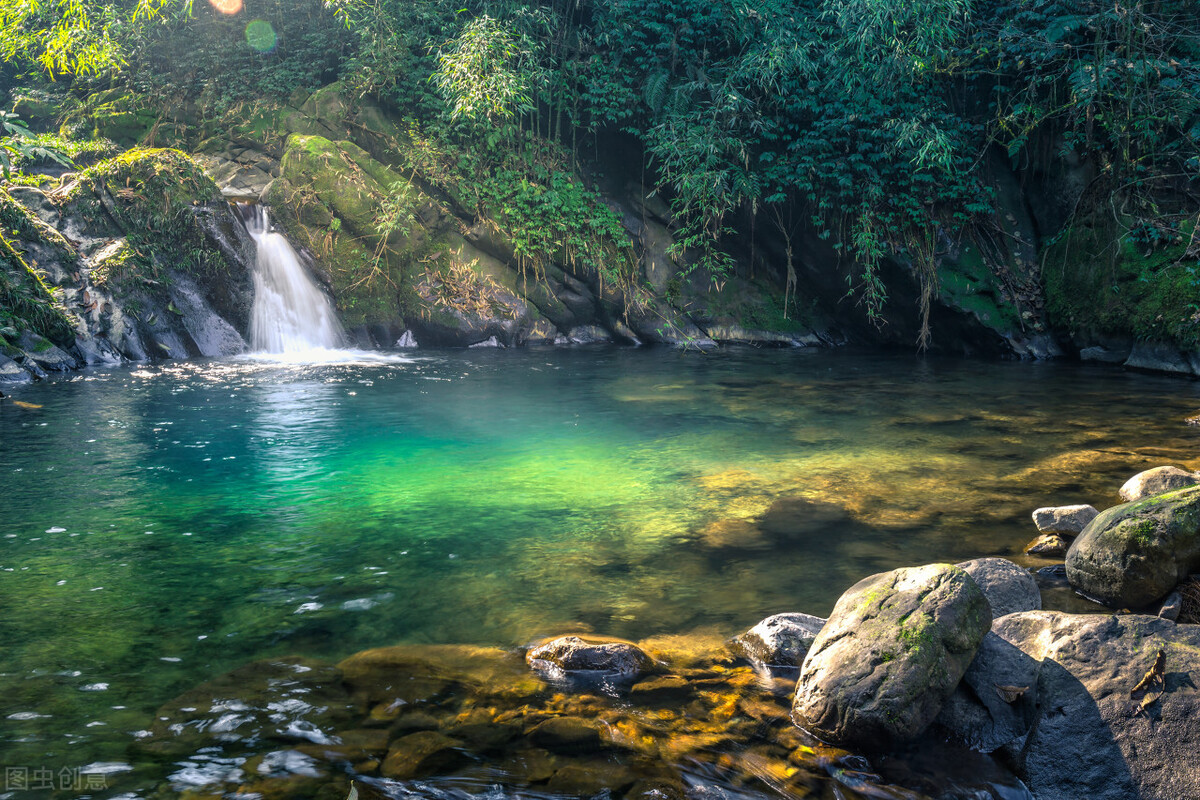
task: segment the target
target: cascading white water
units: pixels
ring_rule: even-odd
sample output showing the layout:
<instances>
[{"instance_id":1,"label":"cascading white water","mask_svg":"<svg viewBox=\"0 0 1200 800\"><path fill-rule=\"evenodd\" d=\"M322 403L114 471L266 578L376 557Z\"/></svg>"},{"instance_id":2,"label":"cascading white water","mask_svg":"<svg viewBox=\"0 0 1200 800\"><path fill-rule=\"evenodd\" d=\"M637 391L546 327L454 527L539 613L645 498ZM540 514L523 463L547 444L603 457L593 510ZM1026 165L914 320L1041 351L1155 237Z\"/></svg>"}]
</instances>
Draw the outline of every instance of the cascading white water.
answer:
<instances>
[{"instance_id":1,"label":"cascading white water","mask_svg":"<svg viewBox=\"0 0 1200 800\"><path fill-rule=\"evenodd\" d=\"M343 342L343 332L329 297L314 283L301 264L296 253L283 235L272 231L268 209L256 204L246 226L256 244L257 254L253 279L255 292L251 320L251 346L254 351L273 354L296 355L312 351L338 348Z\"/></svg>"}]
</instances>

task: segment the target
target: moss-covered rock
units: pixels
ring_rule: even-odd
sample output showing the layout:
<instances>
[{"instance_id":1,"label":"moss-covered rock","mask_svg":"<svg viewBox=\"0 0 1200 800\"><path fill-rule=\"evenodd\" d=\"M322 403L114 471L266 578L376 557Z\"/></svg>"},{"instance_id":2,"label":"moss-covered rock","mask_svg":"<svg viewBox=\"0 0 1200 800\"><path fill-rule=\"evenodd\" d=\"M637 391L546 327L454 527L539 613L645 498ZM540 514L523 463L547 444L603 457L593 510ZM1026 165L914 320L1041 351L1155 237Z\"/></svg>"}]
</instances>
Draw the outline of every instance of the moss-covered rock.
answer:
<instances>
[{"instance_id":1,"label":"moss-covered rock","mask_svg":"<svg viewBox=\"0 0 1200 800\"><path fill-rule=\"evenodd\" d=\"M1067 577L1073 588L1114 607L1140 608L1164 597L1181 581L1200 568L1200 487L1195 486L1113 507L1099 514L1073 542L1066 556Z\"/></svg>"},{"instance_id":2,"label":"moss-covered rock","mask_svg":"<svg viewBox=\"0 0 1200 800\"><path fill-rule=\"evenodd\" d=\"M1176 231L1161 232L1153 243L1128 233L1107 215L1078 221L1049 246L1044 254L1043 278L1048 310L1055 326L1070 333L1082 345L1090 344L1097 334L1165 342L1186 350L1200 349L1200 264L1190 248L1195 223L1182 223ZM1122 220L1123 227L1133 226L1133 220Z\"/></svg>"},{"instance_id":3,"label":"moss-covered rock","mask_svg":"<svg viewBox=\"0 0 1200 800\"><path fill-rule=\"evenodd\" d=\"M0 190L0 327L11 326L15 329L32 331L59 345L68 346L74 337L74 329L53 289L45 280L43 274L27 260L21 248L21 242L45 240L47 236L27 210L15 201L7 192Z\"/></svg>"},{"instance_id":4,"label":"moss-covered rock","mask_svg":"<svg viewBox=\"0 0 1200 800\"><path fill-rule=\"evenodd\" d=\"M950 565L937 564L916 568L903 568L865 578L842 595L804 660L793 703L793 715L798 724L830 742L877 747L915 738L933 721L967 669L992 621L989 605L982 591L964 570Z\"/></svg>"}]
</instances>

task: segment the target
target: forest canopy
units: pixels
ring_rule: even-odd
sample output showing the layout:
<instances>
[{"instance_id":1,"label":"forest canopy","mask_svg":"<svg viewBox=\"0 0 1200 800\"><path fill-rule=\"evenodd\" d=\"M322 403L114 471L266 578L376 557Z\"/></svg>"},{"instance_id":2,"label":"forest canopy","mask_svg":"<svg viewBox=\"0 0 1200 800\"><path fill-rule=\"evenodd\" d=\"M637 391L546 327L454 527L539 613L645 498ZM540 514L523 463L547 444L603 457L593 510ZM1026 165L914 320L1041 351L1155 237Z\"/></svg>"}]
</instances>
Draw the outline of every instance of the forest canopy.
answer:
<instances>
[{"instance_id":1,"label":"forest canopy","mask_svg":"<svg viewBox=\"0 0 1200 800\"><path fill-rule=\"evenodd\" d=\"M578 161L606 131L632 135L642 144L649 172L678 219L677 244L716 279L733 267L725 244L738 218L760 217L788 242L800 231L813 231L858 265L852 287L875 316L888 294L879 271L884 258L900 259L924 278L926 314L939 250L965 230L994 227L995 195L984 174L990 159L1000 157L1033 175L1055 161L1092 163L1096 175L1075 212L1112 208L1125 236L1150 246L1177 238L1200 174L1200 6L1192 0L711 0L575 0L470 2L387 0L224 0L144 0L104 4L91 0L0 0L0 47L9 86L32 77L91 88L120 85L162 101L201 100L218 114L338 80L401 111L432 140L495 166L528 149L532 135L560 149L563 160Z\"/></svg>"}]
</instances>

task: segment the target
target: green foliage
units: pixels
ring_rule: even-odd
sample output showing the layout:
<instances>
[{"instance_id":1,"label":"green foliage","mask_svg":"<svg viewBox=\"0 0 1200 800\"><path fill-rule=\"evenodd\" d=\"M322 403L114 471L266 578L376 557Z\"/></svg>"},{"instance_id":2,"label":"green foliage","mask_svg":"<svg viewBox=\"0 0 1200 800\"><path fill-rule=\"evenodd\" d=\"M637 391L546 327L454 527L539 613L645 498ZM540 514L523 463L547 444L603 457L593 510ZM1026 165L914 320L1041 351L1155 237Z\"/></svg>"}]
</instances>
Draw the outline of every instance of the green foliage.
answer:
<instances>
[{"instance_id":1,"label":"green foliage","mask_svg":"<svg viewBox=\"0 0 1200 800\"><path fill-rule=\"evenodd\" d=\"M1048 308L1070 330L1133 336L1137 339L1172 342L1188 350L1200 347L1200 239L1196 218L1174 220L1156 233L1156 246L1141 240L1138 226L1121 231L1110 219L1101 216L1078 222L1049 249L1043 275Z\"/></svg>"},{"instance_id":2,"label":"green foliage","mask_svg":"<svg viewBox=\"0 0 1200 800\"><path fill-rule=\"evenodd\" d=\"M20 240L37 240L43 238L38 227L25 210L4 191L0 191L0 325L31 330L57 343L66 343L73 339L74 331L54 290L46 283L42 274L26 260L19 247Z\"/></svg>"},{"instance_id":3,"label":"green foliage","mask_svg":"<svg viewBox=\"0 0 1200 800\"><path fill-rule=\"evenodd\" d=\"M485 14L468 22L461 32L438 53L438 69L431 77L448 104L451 120L486 120L494 123L533 111L533 94L539 77L536 70L537 45L531 38L519 35L511 28Z\"/></svg>"},{"instance_id":4,"label":"green foliage","mask_svg":"<svg viewBox=\"0 0 1200 800\"><path fill-rule=\"evenodd\" d=\"M0 171L5 179L11 178L13 168L32 163L51 161L66 166L72 166L72 160L61 148L61 144L33 134L15 114L0 109L0 130L5 134L0 140Z\"/></svg>"}]
</instances>

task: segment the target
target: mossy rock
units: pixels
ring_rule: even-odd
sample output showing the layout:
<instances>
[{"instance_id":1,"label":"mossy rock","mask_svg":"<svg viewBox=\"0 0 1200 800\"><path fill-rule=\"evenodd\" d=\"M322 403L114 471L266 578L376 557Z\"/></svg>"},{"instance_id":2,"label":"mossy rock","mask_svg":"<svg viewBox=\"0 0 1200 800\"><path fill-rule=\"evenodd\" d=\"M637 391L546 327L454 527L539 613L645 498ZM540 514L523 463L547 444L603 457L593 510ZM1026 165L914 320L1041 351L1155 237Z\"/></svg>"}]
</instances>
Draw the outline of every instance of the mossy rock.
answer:
<instances>
[{"instance_id":1,"label":"mossy rock","mask_svg":"<svg viewBox=\"0 0 1200 800\"><path fill-rule=\"evenodd\" d=\"M1067 577L1074 589L1114 607L1139 608L1162 599L1192 572L1200 570L1200 486L1195 486L1112 507L1100 513L1073 542L1066 556Z\"/></svg>"},{"instance_id":2,"label":"mossy rock","mask_svg":"<svg viewBox=\"0 0 1200 800\"><path fill-rule=\"evenodd\" d=\"M1048 311L1055 326L1071 332L1112 335L1172 344L1186 351L1200 347L1200 270L1195 256L1187 254L1196 223L1185 222L1172 234L1166 233L1156 246L1134 240L1124 229L1133 225L1133 220L1123 220L1121 229L1110 219L1101 217L1085 219L1064 232L1045 252L1043 278Z\"/></svg>"},{"instance_id":3,"label":"mossy rock","mask_svg":"<svg viewBox=\"0 0 1200 800\"><path fill-rule=\"evenodd\" d=\"M868 577L842 595L804 660L793 703L793 718L802 726L826 741L872 748L913 740L928 727L957 686L992 623L990 608L982 591L963 569L942 563L915 568L903 568Z\"/></svg>"},{"instance_id":4,"label":"mossy rock","mask_svg":"<svg viewBox=\"0 0 1200 800\"><path fill-rule=\"evenodd\" d=\"M33 331L53 343L68 346L74 339L74 329L54 291L39 272L31 266L20 249L20 243L38 241L57 249L60 242L48 240L49 233L38 226L28 211L4 191L0 190L0 325Z\"/></svg>"}]
</instances>

